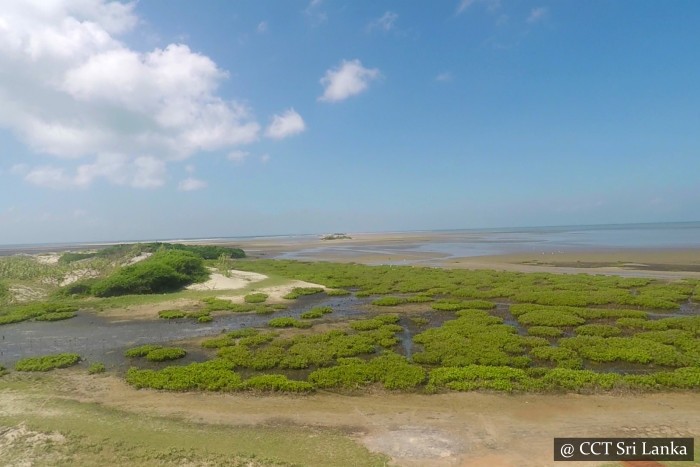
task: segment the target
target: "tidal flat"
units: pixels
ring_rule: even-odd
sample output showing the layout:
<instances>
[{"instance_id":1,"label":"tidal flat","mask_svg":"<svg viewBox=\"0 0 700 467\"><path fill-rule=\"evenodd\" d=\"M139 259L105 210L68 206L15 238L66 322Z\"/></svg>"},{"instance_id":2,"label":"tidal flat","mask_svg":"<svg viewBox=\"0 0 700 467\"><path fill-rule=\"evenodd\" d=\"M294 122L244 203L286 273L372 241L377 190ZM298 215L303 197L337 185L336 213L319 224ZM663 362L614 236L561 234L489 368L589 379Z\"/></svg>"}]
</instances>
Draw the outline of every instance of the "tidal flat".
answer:
<instances>
[{"instance_id":1,"label":"tidal flat","mask_svg":"<svg viewBox=\"0 0 700 467\"><path fill-rule=\"evenodd\" d=\"M91 452L107 452L115 464L215 463L230 454L242 465L321 465L313 454L321 442L334 453L324 465L479 465L544 465L551 459L551 437L563 431L581 436L696 436L697 411L691 410L700 384L700 281L692 277L668 279L591 274L593 267L581 267L587 274L559 274L502 270L317 262L218 256L208 259L193 253L165 254L161 245L149 256L137 245L100 256L71 253L67 260L43 261L35 257L3 257L1 328L0 422L5 428L7 452L33 459L39 464L89 462ZM96 410L106 410L101 419L146 415L154 436L106 441L99 419L61 425L56 420ZM243 441L214 449L209 442L182 444L180 436L193 429L220 437L222 432L238 433ZM221 287L183 287L182 281L204 284L214 276L250 278ZM285 452L253 440L277 436L296 447ZM150 278L146 285L138 280L143 269L177 280L177 286ZM71 368L52 369L42 363L67 360L55 354L71 354ZM36 398L47 401L37 409L17 412L12 406L31 405ZM54 440L37 450L27 440L37 436ZM42 365L16 365L20 358L39 357ZM186 268L189 280L160 265ZM65 284L65 279L85 270L93 271ZM578 413L590 416L569 417L563 407Z\"/></svg>"}]
</instances>

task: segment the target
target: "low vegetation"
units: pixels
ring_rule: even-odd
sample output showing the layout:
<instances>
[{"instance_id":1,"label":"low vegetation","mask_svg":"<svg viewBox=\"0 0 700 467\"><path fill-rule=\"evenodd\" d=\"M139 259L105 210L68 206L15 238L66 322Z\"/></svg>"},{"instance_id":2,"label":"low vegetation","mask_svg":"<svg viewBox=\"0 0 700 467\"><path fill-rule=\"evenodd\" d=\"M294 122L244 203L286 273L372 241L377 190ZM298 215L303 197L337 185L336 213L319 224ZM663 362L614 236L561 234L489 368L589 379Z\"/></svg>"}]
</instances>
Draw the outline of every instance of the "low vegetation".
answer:
<instances>
[{"instance_id":1,"label":"low vegetation","mask_svg":"<svg viewBox=\"0 0 700 467\"><path fill-rule=\"evenodd\" d=\"M100 362L95 362L88 367L88 373L92 375L93 374L100 374L105 372L106 368L104 364Z\"/></svg>"},{"instance_id":2,"label":"low vegetation","mask_svg":"<svg viewBox=\"0 0 700 467\"><path fill-rule=\"evenodd\" d=\"M307 328L311 326L311 324L307 322L298 320L298 319L290 317L281 317L275 318L267 322L270 327L283 328L291 327L302 328Z\"/></svg>"},{"instance_id":3,"label":"low vegetation","mask_svg":"<svg viewBox=\"0 0 700 467\"><path fill-rule=\"evenodd\" d=\"M318 294L324 291L324 289L319 287L295 287L287 294L282 298L290 300L296 299L302 296Z\"/></svg>"},{"instance_id":4,"label":"low vegetation","mask_svg":"<svg viewBox=\"0 0 700 467\"><path fill-rule=\"evenodd\" d=\"M138 346L125 352L134 366L127 373L127 381L136 387L176 390L311 392L316 389L355 390L372 387L405 391L484 390L507 391L577 391L697 389L700 385L700 317L682 312L667 317L663 314L689 303L699 284L692 281L662 282L643 279L605 276L533 274L409 267L260 260L237 260L227 257L227 267L320 284L325 287L293 288L287 299L326 293L308 302L321 302L325 296L352 295L372 298L357 302L367 314L360 319L339 319L342 307L310 307L298 315L269 319L267 329L241 329L205 339L201 345L211 360L187 365L172 363L156 371L150 362L165 362L186 356L185 349L155 345ZM116 266L105 275L80 284L90 294L153 293L157 290L176 291L188 281L204 279L208 268L221 262L221 255L207 259L191 251L158 247L149 258L130 266ZM268 303L264 293L248 293L241 304L209 296L204 292L187 291L177 293L199 300L185 310L166 310L158 313L162 319L188 318L207 323L214 313L273 313L287 306ZM72 317L80 306L111 299L90 297L85 299L73 294L38 303L0 305L0 324L31 319L48 321ZM90 261L106 261L106 257L94 256L66 261L63 267ZM311 326L319 317L334 324Z\"/></svg>"},{"instance_id":5,"label":"low vegetation","mask_svg":"<svg viewBox=\"0 0 700 467\"><path fill-rule=\"evenodd\" d=\"M53 321L67 319L74 317L78 309L76 306L59 303L49 302L38 302L29 304L10 306L0 310L0 324L7 324L29 320L46 321Z\"/></svg>"},{"instance_id":6,"label":"low vegetation","mask_svg":"<svg viewBox=\"0 0 700 467\"><path fill-rule=\"evenodd\" d=\"M64 353L60 354L26 358L18 360L15 364L15 371L32 372L44 372L56 369L69 367L75 365L80 361L80 357L78 354L70 353Z\"/></svg>"},{"instance_id":7,"label":"low vegetation","mask_svg":"<svg viewBox=\"0 0 700 467\"><path fill-rule=\"evenodd\" d=\"M332 307L328 306L324 306L320 307L315 307L301 314L299 318L306 319L317 319L323 317L324 315L332 313L333 311Z\"/></svg>"},{"instance_id":8,"label":"low vegetation","mask_svg":"<svg viewBox=\"0 0 700 467\"><path fill-rule=\"evenodd\" d=\"M252 294L245 295L244 300L247 303L263 303L267 300L268 296L267 294L263 293L250 293Z\"/></svg>"}]
</instances>

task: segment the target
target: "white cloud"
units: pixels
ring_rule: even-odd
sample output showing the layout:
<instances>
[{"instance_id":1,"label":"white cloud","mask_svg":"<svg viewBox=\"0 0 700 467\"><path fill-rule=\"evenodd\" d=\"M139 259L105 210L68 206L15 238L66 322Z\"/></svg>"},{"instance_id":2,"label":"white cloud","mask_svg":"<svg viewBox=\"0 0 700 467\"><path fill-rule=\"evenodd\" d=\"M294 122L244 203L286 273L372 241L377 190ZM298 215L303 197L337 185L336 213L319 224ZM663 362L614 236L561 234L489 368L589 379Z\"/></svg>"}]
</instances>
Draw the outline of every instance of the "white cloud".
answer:
<instances>
[{"instance_id":1,"label":"white cloud","mask_svg":"<svg viewBox=\"0 0 700 467\"><path fill-rule=\"evenodd\" d=\"M323 95L319 97L319 101L330 102L336 102L344 100L354 95L360 94L368 88L370 82L380 77L380 73L378 69L370 69L363 67L359 59L348 61L344 59L339 67L327 70L320 82L325 88Z\"/></svg>"},{"instance_id":2,"label":"white cloud","mask_svg":"<svg viewBox=\"0 0 700 467\"><path fill-rule=\"evenodd\" d=\"M202 189L207 187L208 183L202 180L190 177L181 181L178 185L178 190L183 191L194 191Z\"/></svg>"},{"instance_id":3,"label":"white cloud","mask_svg":"<svg viewBox=\"0 0 700 467\"><path fill-rule=\"evenodd\" d=\"M264 164L268 163L271 159L270 155L268 154L264 154L260 157L260 161Z\"/></svg>"},{"instance_id":4,"label":"white cloud","mask_svg":"<svg viewBox=\"0 0 700 467\"><path fill-rule=\"evenodd\" d=\"M207 56L193 51L185 44L172 44L146 52L134 51L119 39L121 35L130 31L140 22L131 3L103 0L4 0L0 16L0 87L0 128L8 129L36 152L58 158L57 162L27 170L26 179L41 186L87 186L99 178L114 183L147 188L163 185L168 161L185 159L198 152L232 148L258 140L261 127L251 116L247 106L222 98L218 93L219 84L229 76ZM71 169L66 164L65 159L84 160Z\"/></svg>"},{"instance_id":5,"label":"white cloud","mask_svg":"<svg viewBox=\"0 0 700 467\"><path fill-rule=\"evenodd\" d=\"M526 21L531 24L537 23L537 22L541 21L547 17L548 13L548 9L545 7L538 7L532 9Z\"/></svg>"},{"instance_id":6,"label":"white cloud","mask_svg":"<svg viewBox=\"0 0 700 467\"><path fill-rule=\"evenodd\" d=\"M453 80L453 75L449 72L442 72L435 77L435 80L439 82L449 82Z\"/></svg>"},{"instance_id":7,"label":"white cloud","mask_svg":"<svg viewBox=\"0 0 700 467\"><path fill-rule=\"evenodd\" d=\"M311 22L313 26L318 26L326 22L328 19L326 12L320 10L321 5L323 2L323 0L311 0L308 4L304 11L304 13Z\"/></svg>"},{"instance_id":8,"label":"white cloud","mask_svg":"<svg viewBox=\"0 0 700 467\"><path fill-rule=\"evenodd\" d=\"M381 30L387 32L394 29L396 20L398 19L398 14L390 11L386 11L382 16L370 22L367 27L369 31L374 30Z\"/></svg>"},{"instance_id":9,"label":"white cloud","mask_svg":"<svg viewBox=\"0 0 700 467\"><path fill-rule=\"evenodd\" d=\"M265 133L267 137L274 139L281 139L303 132L306 127L303 118L293 109L289 109L280 115L274 115L270 124Z\"/></svg>"},{"instance_id":10,"label":"white cloud","mask_svg":"<svg viewBox=\"0 0 700 467\"><path fill-rule=\"evenodd\" d=\"M228 154L227 158L232 161L238 163L243 163L250 155L250 153L246 151L240 150L234 150Z\"/></svg>"},{"instance_id":11,"label":"white cloud","mask_svg":"<svg viewBox=\"0 0 700 467\"><path fill-rule=\"evenodd\" d=\"M267 22L265 21L261 21L257 26L256 30L257 30L258 33L263 33L267 32L268 28L269 27Z\"/></svg>"},{"instance_id":12,"label":"white cloud","mask_svg":"<svg viewBox=\"0 0 700 467\"><path fill-rule=\"evenodd\" d=\"M99 179L104 179L113 184L129 186L137 188L156 188L164 185L166 176L166 161L150 156L143 156L132 158L119 154L99 154L93 163L79 165L76 169L74 174L70 174L65 168L53 166L43 166L27 169L24 175L25 180L38 186L61 189L70 188L84 188L89 186Z\"/></svg>"},{"instance_id":13,"label":"white cloud","mask_svg":"<svg viewBox=\"0 0 700 467\"><path fill-rule=\"evenodd\" d=\"M458 5L456 10L456 14L458 15L464 12L474 5L481 4L485 5L486 9L491 13L495 12L500 9L501 4L499 0L461 0Z\"/></svg>"}]
</instances>

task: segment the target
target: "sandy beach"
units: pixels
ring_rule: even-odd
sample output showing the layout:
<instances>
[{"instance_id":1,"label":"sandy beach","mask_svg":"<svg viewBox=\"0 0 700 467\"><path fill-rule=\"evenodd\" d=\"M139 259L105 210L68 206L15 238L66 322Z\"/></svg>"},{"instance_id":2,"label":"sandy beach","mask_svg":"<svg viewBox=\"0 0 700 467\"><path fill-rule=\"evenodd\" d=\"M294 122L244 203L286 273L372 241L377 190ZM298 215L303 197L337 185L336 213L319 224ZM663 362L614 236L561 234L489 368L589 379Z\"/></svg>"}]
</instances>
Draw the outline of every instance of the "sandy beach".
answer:
<instances>
[{"instance_id":1,"label":"sandy beach","mask_svg":"<svg viewBox=\"0 0 700 467\"><path fill-rule=\"evenodd\" d=\"M580 249L573 251L563 251L552 249L533 252L466 256L452 255L444 252L444 245L450 245L460 242L466 244L478 244L489 241L489 236L482 233L471 234L447 232L401 232L397 233L372 233L350 234L351 239L325 240L318 238L296 239L274 238L244 240L229 244L243 247L251 258L282 258L312 261L351 262L374 265L384 264L476 269L492 269L525 272L545 272L575 274L610 274L634 277L645 277L665 279L700 278L700 248L616 248Z\"/></svg>"}]
</instances>

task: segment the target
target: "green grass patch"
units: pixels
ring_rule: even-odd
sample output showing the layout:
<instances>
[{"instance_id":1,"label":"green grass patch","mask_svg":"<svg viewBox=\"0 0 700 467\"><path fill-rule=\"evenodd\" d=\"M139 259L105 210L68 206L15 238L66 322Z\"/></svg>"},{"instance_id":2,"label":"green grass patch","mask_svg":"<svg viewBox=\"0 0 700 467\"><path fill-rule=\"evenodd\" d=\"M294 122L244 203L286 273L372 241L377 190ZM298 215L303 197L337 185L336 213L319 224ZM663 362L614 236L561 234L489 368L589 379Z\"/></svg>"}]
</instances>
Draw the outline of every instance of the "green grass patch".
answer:
<instances>
[{"instance_id":1,"label":"green grass patch","mask_svg":"<svg viewBox=\"0 0 700 467\"><path fill-rule=\"evenodd\" d=\"M560 328L551 326L532 326L527 328L528 334L532 336L545 337L557 337L562 336L563 332Z\"/></svg>"},{"instance_id":2,"label":"green grass patch","mask_svg":"<svg viewBox=\"0 0 700 467\"><path fill-rule=\"evenodd\" d=\"M328 306L323 306L319 307L315 307L301 314L300 317L303 319L317 319L322 317L326 314L332 313L333 311L332 307Z\"/></svg>"},{"instance_id":3,"label":"green grass patch","mask_svg":"<svg viewBox=\"0 0 700 467\"><path fill-rule=\"evenodd\" d=\"M263 303L267 300L268 296L268 294L257 292L259 293L252 293L244 296L244 301L247 303Z\"/></svg>"},{"instance_id":4,"label":"green grass patch","mask_svg":"<svg viewBox=\"0 0 700 467\"><path fill-rule=\"evenodd\" d=\"M187 314L183 311L179 310L163 310L158 312L158 314L159 318L164 319L176 319L185 318Z\"/></svg>"},{"instance_id":5,"label":"green grass patch","mask_svg":"<svg viewBox=\"0 0 700 467\"><path fill-rule=\"evenodd\" d=\"M318 294L324 291L324 288L320 287L295 287L287 294L282 298L290 300L296 299L302 296Z\"/></svg>"},{"instance_id":6,"label":"green grass patch","mask_svg":"<svg viewBox=\"0 0 700 467\"><path fill-rule=\"evenodd\" d=\"M268 321L268 326L278 328L286 328L290 327L301 328L307 328L311 326L311 324L307 322L301 321L295 318L289 317L278 317L280 318L275 318Z\"/></svg>"},{"instance_id":7,"label":"green grass patch","mask_svg":"<svg viewBox=\"0 0 700 467\"><path fill-rule=\"evenodd\" d=\"M605 337L612 337L621 335L621 330L616 326L601 324L587 324L575 328L575 333L578 335L596 336Z\"/></svg>"},{"instance_id":8,"label":"green grass patch","mask_svg":"<svg viewBox=\"0 0 700 467\"><path fill-rule=\"evenodd\" d=\"M72 366L76 364L80 361L80 357L78 354L70 353L63 353L61 354L49 355L37 357L24 358L19 360L15 363L15 371L34 372L43 372Z\"/></svg>"},{"instance_id":9,"label":"green grass patch","mask_svg":"<svg viewBox=\"0 0 700 467\"><path fill-rule=\"evenodd\" d=\"M107 370L104 364L100 362L95 362L90 365L88 369L88 373L92 375L93 374L98 374L103 373Z\"/></svg>"},{"instance_id":10,"label":"green grass patch","mask_svg":"<svg viewBox=\"0 0 700 467\"><path fill-rule=\"evenodd\" d=\"M372 301L372 305L379 306L397 306L406 303L405 299L400 297L386 296Z\"/></svg>"},{"instance_id":11,"label":"green grass patch","mask_svg":"<svg viewBox=\"0 0 700 467\"><path fill-rule=\"evenodd\" d=\"M144 357L150 352L162 348L162 346L150 344L146 344L148 345L143 345L135 347L128 349L124 352L124 357L131 358Z\"/></svg>"},{"instance_id":12,"label":"green grass patch","mask_svg":"<svg viewBox=\"0 0 700 467\"><path fill-rule=\"evenodd\" d=\"M49 321L53 321L67 319L74 317L78 307L73 305L59 302L36 302L23 305L8 306L0 309L0 325L14 323L28 320Z\"/></svg>"},{"instance_id":13,"label":"green grass patch","mask_svg":"<svg viewBox=\"0 0 700 467\"><path fill-rule=\"evenodd\" d=\"M187 353L184 349L180 348L172 347L163 347L161 348L153 349L146 354L145 358L150 361L157 362L167 361L179 359L185 357Z\"/></svg>"}]
</instances>

